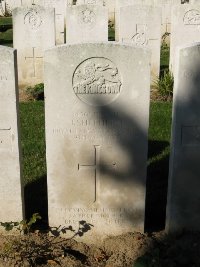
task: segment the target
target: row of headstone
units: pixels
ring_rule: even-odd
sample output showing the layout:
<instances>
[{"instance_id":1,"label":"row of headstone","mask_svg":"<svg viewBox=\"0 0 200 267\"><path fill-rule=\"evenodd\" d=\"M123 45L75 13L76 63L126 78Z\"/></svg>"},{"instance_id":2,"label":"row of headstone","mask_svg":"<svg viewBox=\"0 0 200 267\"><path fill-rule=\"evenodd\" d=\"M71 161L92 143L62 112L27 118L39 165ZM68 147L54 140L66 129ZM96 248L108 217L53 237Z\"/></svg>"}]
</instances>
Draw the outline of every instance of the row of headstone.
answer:
<instances>
[{"instance_id":1,"label":"row of headstone","mask_svg":"<svg viewBox=\"0 0 200 267\"><path fill-rule=\"evenodd\" d=\"M55 20L56 16L52 8L42 7L33 4L31 7L21 7L13 10L13 36L14 48L18 49L19 61L19 79L20 89L29 86L33 86L38 83L43 82L43 51L48 48L56 44L55 33ZM143 46L150 48L152 52L151 69L152 83L159 74L160 66L161 25L161 11L160 7L147 5L146 6L133 5L120 7L120 16L118 37L120 42L129 43L134 45ZM108 26L107 28L108 15L106 7L95 5L78 5L67 7L67 30L66 28L68 42L72 43L96 41L108 41ZM172 17L172 31L171 38L170 61L171 70L173 70L175 48L181 44L185 44L199 40L200 12L200 5L178 5L173 8ZM60 42L64 35L62 31L56 33L57 41L61 37Z\"/></svg>"},{"instance_id":2,"label":"row of headstone","mask_svg":"<svg viewBox=\"0 0 200 267\"><path fill-rule=\"evenodd\" d=\"M130 5L145 5L160 6L162 9L162 34L165 34L166 32L170 32L171 18L170 13L171 15L171 7L174 5L183 3L197 4L198 0L183 1L179 0L120 0L77 0L76 5L84 4L91 5L103 5L107 7L109 11L109 19L112 23L116 24L116 40L118 40L118 24L119 8L123 6ZM58 44L64 43L64 28L65 12L66 6L72 6L74 2L71 0L1 0L1 7L0 12L5 13L5 5L7 8L7 10L11 12L15 8L24 5L38 4L47 7L54 7L56 10L56 21L57 35L56 39Z\"/></svg>"},{"instance_id":3,"label":"row of headstone","mask_svg":"<svg viewBox=\"0 0 200 267\"><path fill-rule=\"evenodd\" d=\"M145 49L129 45L102 43L87 43L56 47L46 51L45 56L45 86L46 140L48 179L49 220L50 226L71 226L76 230L80 224L84 224L85 229L92 228L84 238L86 242L98 242L109 234L115 235L134 230L143 231L144 225L146 165L147 155L147 136L149 116L150 63L150 52ZM10 48L0 47L1 70L0 89L1 98L0 135L1 171L0 178L0 199L2 205L0 211L0 221L20 221L23 216L23 193L21 195L19 138L18 137L17 78L16 51Z\"/></svg>"},{"instance_id":4,"label":"row of headstone","mask_svg":"<svg viewBox=\"0 0 200 267\"><path fill-rule=\"evenodd\" d=\"M43 82L43 51L50 47L55 46L56 42L55 37L55 28L54 19L55 15L52 8L45 8L37 5L33 5L30 7L20 7L13 10L13 45L18 51L19 73L19 82L20 88L31 86ZM120 30L120 41L150 48L152 52L151 69L153 81L159 74L160 64L161 23L160 9L156 7L146 6L122 7ZM76 6L71 6L67 8L66 31L67 39L69 43L75 43L101 41L108 41L108 13L106 7L95 5L78 5Z\"/></svg>"},{"instance_id":5,"label":"row of headstone","mask_svg":"<svg viewBox=\"0 0 200 267\"><path fill-rule=\"evenodd\" d=\"M109 235L115 235L131 231L144 231L144 225L147 149L147 136L149 116L150 64L150 53L147 49L115 43L87 43L83 44L65 45L45 51L45 106L48 194L48 210L50 226L69 226L77 231L82 226L86 231L81 240L90 243L97 243ZM200 149L200 128L199 123L200 113L198 91L200 80L200 43L180 50L176 68L173 113L172 144L167 215L167 229L171 231L184 229L199 230L200 221L199 206L200 167L199 163ZM20 148L18 124L18 101L16 51L10 48L0 47L1 70L0 81L1 108L0 123L0 152L1 156L0 173L0 199L1 203L0 216L0 221L19 221L23 216L23 194L21 188ZM65 235L70 238L70 231Z\"/></svg>"}]
</instances>

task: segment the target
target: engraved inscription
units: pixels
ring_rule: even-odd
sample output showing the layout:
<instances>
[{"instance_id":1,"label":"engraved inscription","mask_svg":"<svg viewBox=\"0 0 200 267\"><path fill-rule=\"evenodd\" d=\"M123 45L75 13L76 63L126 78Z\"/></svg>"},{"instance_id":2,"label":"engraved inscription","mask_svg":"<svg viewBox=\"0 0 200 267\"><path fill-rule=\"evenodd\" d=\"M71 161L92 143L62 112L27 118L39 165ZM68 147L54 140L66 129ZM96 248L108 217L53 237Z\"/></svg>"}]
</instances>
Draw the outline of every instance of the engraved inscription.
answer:
<instances>
[{"instance_id":1,"label":"engraved inscription","mask_svg":"<svg viewBox=\"0 0 200 267\"><path fill-rule=\"evenodd\" d=\"M200 126L182 126L182 133L181 131L182 139L181 137L182 142L181 142L183 146L199 146L200 144Z\"/></svg>"},{"instance_id":2,"label":"engraved inscription","mask_svg":"<svg viewBox=\"0 0 200 267\"><path fill-rule=\"evenodd\" d=\"M85 220L90 223L96 225L99 220L103 220L105 224L110 225L114 225L123 226L127 221L127 217L131 217L134 218L134 214L138 213L138 210L134 208L103 208L105 207L99 208L80 208L76 207L78 208L71 208L61 209L60 213L65 215L65 222L67 225L70 224L77 224L77 222L81 220Z\"/></svg>"},{"instance_id":3,"label":"engraved inscription","mask_svg":"<svg viewBox=\"0 0 200 267\"><path fill-rule=\"evenodd\" d=\"M198 10L193 9L188 11L187 11L184 16L183 21L184 25L200 25L200 11Z\"/></svg>"},{"instance_id":4,"label":"engraved inscription","mask_svg":"<svg viewBox=\"0 0 200 267\"><path fill-rule=\"evenodd\" d=\"M0 128L0 151L3 150L10 150L11 148L11 128L4 129Z\"/></svg>"},{"instance_id":5,"label":"engraved inscription","mask_svg":"<svg viewBox=\"0 0 200 267\"><path fill-rule=\"evenodd\" d=\"M132 38L131 37L132 42L136 45L142 45L144 46L148 44L147 31L147 25L145 24L136 24L136 32Z\"/></svg>"},{"instance_id":6,"label":"engraved inscription","mask_svg":"<svg viewBox=\"0 0 200 267\"><path fill-rule=\"evenodd\" d=\"M25 14L24 20L24 24L28 25L32 30L36 30L39 29L42 24L42 19L38 11L33 9L30 9L26 15Z\"/></svg>"},{"instance_id":7,"label":"engraved inscription","mask_svg":"<svg viewBox=\"0 0 200 267\"><path fill-rule=\"evenodd\" d=\"M128 125L125 121L121 119L120 115L116 112L113 112L112 118L102 118L102 114L99 112L77 112L72 116L71 125L69 128L53 128L51 132L54 135L59 136L64 138L67 137L71 140L82 140L94 142L104 142L108 144L118 141L127 137L135 134L134 128L130 125Z\"/></svg>"},{"instance_id":8,"label":"engraved inscription","mask_svg":"<svg viewBox=\"0 0 200 267\"><path fill-rule=\"evenodd\" d=\"M108 104L115 100L120 94L122 84L118 69L109 59L105 58L89 58L81 63L76 69L73 76L73 88L74 92L79 99L88 104L95 106L99 106Z\"/></svg>"},{"instance_id":9,"label":"engraved inscription","mask_svg":"<svg viewBox=\"0 0 200 267\"><path fill-rule=\"evenodd\" d=\"M100 173L100 146L98 145L94 145L94 164L88 165L84 165L78 164L78 170L90 169L94 170L94 202L98 201L97 200L98 194L97 192L99 187ZM112 166L115 167L116 165L116 163L113 163Z\"/></svg>"},{"instance_id":10,"label":"engraved inscription","mask_svg":"<svg viewBox=\"0 0 200 267\"><path fill-rule=\"evenodd\" d=\"M83 10L82 10L79 15L79 22L81 25L84 24L84 26L89 26L89 27L93 26L96 21L96 16L94 12L88 8L87 8Z\"/></svg>"}]
</instances>

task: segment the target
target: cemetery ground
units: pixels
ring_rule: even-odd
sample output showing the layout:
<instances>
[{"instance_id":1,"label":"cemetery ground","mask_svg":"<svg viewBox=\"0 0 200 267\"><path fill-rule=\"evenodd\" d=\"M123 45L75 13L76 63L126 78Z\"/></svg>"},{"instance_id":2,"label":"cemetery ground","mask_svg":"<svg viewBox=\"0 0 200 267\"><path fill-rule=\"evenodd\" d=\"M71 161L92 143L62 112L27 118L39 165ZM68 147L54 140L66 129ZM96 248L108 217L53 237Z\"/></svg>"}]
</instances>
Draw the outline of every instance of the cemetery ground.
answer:
<instances>
[{"instance_id":1,"label":"cemetery ground","mask_svg":"<svg viewBox=\"0 0 200 267\"><path fill-rule=\"evenodd\" d=\"M71 231L71 239L66 240L61 238L59 225L54 228L47 229L48 224L46 167L45 150L44 101L40 101L20 102L20 109L21 139L22 144L23 164L23 180L25 199L25 212L28 223L33 214L38 213L41 215L41 219L34 224L30 232L24 235L12 236L8 236L0 235L0 266L4 267L9 266L52 266L75 267L89 266L96 267L200 267L200 233L195 233L183 232L175 234L168 234L164 232L165 224L165 212L167 193L168 170L169 164L171 122L172 105L172 101L162 102L163 98L154 89L150 109L149 144L148 158L145 227L145 234L139 233L126 233L120 236L112 237L108 237L103 243L98 246L84 244L75 240L76 235L79 236L87 235L88 231L92 230L92 226L88 222L80 221L78 229L72 229L71 225L66 225L66 231ZM0 36L0 41L7 45L12 46L12 29L10 28L10 18L5 18L7 22L0 20L0 28L3 24ZM163 47L162 51L161 72L168 67L168 59L169 51L167 47ZM110 40L114 39L112 30L110 33ZM22 225L27 231L27 225L23 221ZM54 235L50 237L48 233L49 230ZM4 30L6 24L9 26Z\"/></svg>"}]
</instances>

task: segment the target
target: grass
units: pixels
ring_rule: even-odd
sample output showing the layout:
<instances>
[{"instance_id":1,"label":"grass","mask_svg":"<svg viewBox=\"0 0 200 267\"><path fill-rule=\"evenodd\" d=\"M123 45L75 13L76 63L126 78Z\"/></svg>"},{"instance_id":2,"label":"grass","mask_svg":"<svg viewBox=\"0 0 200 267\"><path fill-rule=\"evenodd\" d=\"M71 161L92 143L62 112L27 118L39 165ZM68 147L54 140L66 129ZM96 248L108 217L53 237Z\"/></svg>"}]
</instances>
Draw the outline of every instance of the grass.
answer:
<instances>
[{"instance_id":1,"label":"grass","mask_svg":"<svg viewBox=\"0 0 200 267\"><path fill-rule=\"evenodd\" d=\"M164 70L169 68L169 55L170 51L169 46L165 45L162 45L161 48L161 59L160 63L161 67L161 72L165 71Z\"/></svg>"},{"instance_id":2,"label":"grass","mask_svg":"<svg viewBox=\"0 0 200 267\"><path fill-rule=\"evenodd\" d=\"M10 29L4 32L0 32L0 45L6 45L10 47L14 46L12 45L13 43L13 31L14 30Z\"/></svg>"},{"instance_id":3,"label":"grass","mask_svg":"<svg viewBox=\"0 0 200 267\"><path fill-rule=\"evenodd\" d=\"M12 21L12 17L0 17L0 45L5 45L11 47L13 46L13 38Z\"/></svg>"},{"instance_id":4,"label":"grass","mask_svg":"<svg viewBox=\"0 0 200 267\"><path fill-rule=\"evenodd\" d=\"M12 23L12 17L0 17L0 26L3 25L11 25Z\"/></svg>"},{"instance_id":5,"label":"grass","mask_svg":"<svg viewBox=\"0 0 200 267\"><path fill-rule=\"evenodd\" d=\"M165 157L169 155L169 148L171 132L171 123L172 103L170 102L151 102L150 112L149 133L149 142L150 140L149 149L149 155L148 164L150 164L153 162L158 161ZM162 145L161 145L163 142L163 149L161 149ZM153 147L150 145L154 143Z\"/></svg>"}]
</instances>

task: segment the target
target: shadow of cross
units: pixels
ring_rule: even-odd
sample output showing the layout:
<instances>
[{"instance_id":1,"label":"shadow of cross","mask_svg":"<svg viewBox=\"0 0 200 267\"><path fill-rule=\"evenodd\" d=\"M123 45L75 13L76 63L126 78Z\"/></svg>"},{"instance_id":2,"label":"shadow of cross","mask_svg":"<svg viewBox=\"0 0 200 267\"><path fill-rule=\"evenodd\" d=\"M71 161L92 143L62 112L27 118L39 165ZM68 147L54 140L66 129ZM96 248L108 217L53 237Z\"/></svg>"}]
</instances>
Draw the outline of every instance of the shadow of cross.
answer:
<instances>
[{"instance_id":1,"label":"shadow of cross","mask_svg":"<svg viewBox=\"0 0 200 267\"><path fill-rule=\"evenodd\" d=\"M94 170L94 179L95 189L94 187L95 192L94 203L97 202L99 193L100 181L100 165L101 167L100 158L100 152L101 146L99 145L94 145L94 164L89 165L83 164L78 164L78 170L90 169ZM116 163L112 163L111 165L108 166L116 167Z\"/></svg>"}]
</instances>

